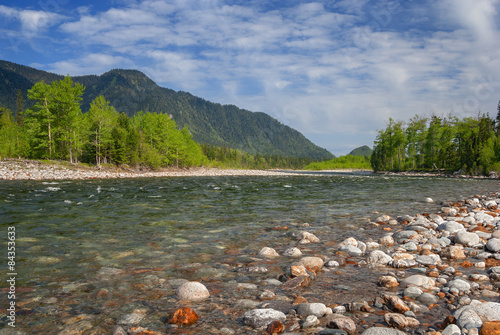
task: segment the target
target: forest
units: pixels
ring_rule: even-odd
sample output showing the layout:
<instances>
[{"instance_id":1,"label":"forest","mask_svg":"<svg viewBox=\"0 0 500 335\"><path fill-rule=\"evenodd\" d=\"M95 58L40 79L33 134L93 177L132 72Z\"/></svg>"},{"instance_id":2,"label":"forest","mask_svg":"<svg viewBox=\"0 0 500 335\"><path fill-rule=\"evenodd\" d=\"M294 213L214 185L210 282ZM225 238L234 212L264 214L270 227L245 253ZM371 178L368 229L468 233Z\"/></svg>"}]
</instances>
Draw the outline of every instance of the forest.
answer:
<instances>
[{"instance_id":1,"label":"forest","mask_svg":"<svg viewBox=\"0 0 500 335\"><path fill-rule=\"evenodd\" d=\"M27 93L31 108L24 109L23 93L18 91L15 112L0 106L0 158L18 158L60 160L75 164L80 163L94 164L99 167L108 164L113 165L142 166L154 169L173 167L180 168L205 165L223 167L250 168L300 168L310 163L313 159L304 157L300 158L283 157L278 155L253 155L224 146L220 147L196 143L187 127L179 129L171 115L161 113L139 112L131 116L119 112L101 95L94 98L87 113L82 113L81 106L82 96L85 88L82 84L74 83L69 75L60 80L47 84L42 81L35 84Z\"/></svg>"},{"instance_id":2,"label":"forest","mask_svg":"<svg viewBox=\"0 0 500 335\"><path fill-rule=\"evenodd\" d=\"M479 114L475 117L466 117L461 119L451 115L444 117L434 115L428 118L416 115L407 122L397 121L390 118L385 129L378 131L371 157L371 165L375 171L435 171L452 173L456 172L473 175L488 175L492 172L500 172L500 103L499 101L497 117L493 119L487 114Z\"/></svg>"}]
</instances>

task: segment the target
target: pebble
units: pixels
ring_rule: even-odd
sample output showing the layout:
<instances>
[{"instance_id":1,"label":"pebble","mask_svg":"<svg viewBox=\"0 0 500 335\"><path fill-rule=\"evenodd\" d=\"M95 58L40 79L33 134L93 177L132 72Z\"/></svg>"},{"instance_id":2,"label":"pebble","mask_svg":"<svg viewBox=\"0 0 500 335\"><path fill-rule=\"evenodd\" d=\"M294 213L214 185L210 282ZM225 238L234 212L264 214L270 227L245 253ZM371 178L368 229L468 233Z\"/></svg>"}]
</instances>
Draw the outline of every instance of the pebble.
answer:
<instances>
[{"instance_id":1,"label":"pebble","mask_svg":"<svg viewBox=\"0 0 500 335\"><path fill-rule=\"evenodd\" d=\"M366 330L361 334L364 335L406 335L408 334L404 332L393 328L379 327L371 327Z\"/></svg>"},{"instance_id":2,"label":"pebble","mask_svg":"<svg viewBox=\"0 0 500 335\"><path fill-rule=\"evenodd\" d=\"M248 311L243 314L243 319L244 323L256 329L265 329L271 322L276 321L283 323L286 321L286 315L282 312L269 308L264 309L255 309Z\"/></svg>"},{"instance_id":3,"label":"pebble","mask_svg":"<svg viewBox=\"0 0 500 335\"><path fill-rule=\"evenodd\" d=\"M397 278L396 278L392 276L383 276L379 278L378 283L379 286L389 288L393 288L399 286L399 282L398 282Z\"/></svg>"},{"instance_id":4,"label":"pebble","mask_svg":"<svg viewBox=\"0 0 500 335\"><path fill-rule=\"evenodd\" d=\"M339 329L345 331L349 334L355 334L356 330L356 325L354 321L350 318L340 314L331 314L326 317L326 326L329 328Z\"/></svg>"},{"instance_id":5,"label":"pebble","mask_svg":"<svg viewBox=\"0 0 500 335\"><path fill-rule=\"evenodd\" d=\"M490 251L495 253L500 251L500 239L498 238L492 238L488 240L485 247Z\"/></svg>"},{"instance_id":6,"label":"pebble","mask_svg":"<svg viewBox=\"0 0 500 335\"><path fill-rule=\"evenodd\" d=\"M473 246L479 243L480 239L478 235L474 233L468 232L464 230L461 230L456 233L454 241L457 243L467 246Z\"/></svg>"},{"instance_id":7,"label":"pebble","mask_svg":"<svg viewBox=\"0 0 500 335\"><path fill-rule=\"evenodd\" d=\"M393 259L392 257L388 255L384 252L380 250L375 250L370 253L368 258L367 260L368 264L377 267L382 267L388 265Z\"/></svg>"},{"instance_id":8,"label":"pebble","mask_svg":"<svg viewBox=\"0 0 500 335\"><path fill-rule=\"evenodd\" d=\"M300 316L305 317L310 315L314 315L317 317L323 317L327 312L327 308L325 304L321 303L302 303L297 306L297 314Z\"/></svg>"},{"instance_id":9,"label":"pebble","mask_svg":"<svg viewBox=\"0 0 500 335\"><path fill-rule=\"evenodd\" d=\"M349 256L354 257L358 257L362 255L363 253L360 249L354 246L350 245L344 245L346 246L341 246L339 249L339 251L347 253Z\"/></svg>"},{"instance_id":10,"label":"pebble","mask_svg":"<svg viewBox=\"0 0 500 335\"><path fill-rule=\"evenodd\" d=\"M192 301L196 302L205 300L209 298L210 294L207 288L202 284L198 282L186 282L180 286L177 290L177 300L185 300Z\"/></svg>"},{"instance_id":11,"label":"pebble","mask_svg":"<svg viewBox=\"0 0 500 335\"><path fill-rule=\"evenodd\" d=\"M422 287L420 288L428 289L432 288L436 286L436 281L432 278L421 275L413 275L404 279L399 285L403 288L410 286Z\"/></svg>"},{"instance_id":12,"label":"pebble","mask_svg":"<svg viewBox=\"0 0 500 335\"><path fill-rule=\"evenodd\" d=\"M318 318L314 315L308 315L302 324L302 328L304 329L311 328L317 326L320 322Z\"/></svg>"},{"instance_id":13,"label":"pebble","mask_svg":"<svg viewBox=\"0 0 500 335\"><path fill-rule=\"evenodd\" d=\"M291 248L286 249L283 254L284 256L291 257L300 257L303 255L300 249L295 247L291 247Z\"/></svg>"},{"instance_id":14,"label":"pebble","mask_svg":"<svg viewBox=\"0 0 500 335\"><path fill-rule=\"evenodd\" d=\"M264 247L259 251L259 255L264 257L269 258L279 257L279 256L278 252L274 249L269 247Z\"/></svg>"}]
</instances>

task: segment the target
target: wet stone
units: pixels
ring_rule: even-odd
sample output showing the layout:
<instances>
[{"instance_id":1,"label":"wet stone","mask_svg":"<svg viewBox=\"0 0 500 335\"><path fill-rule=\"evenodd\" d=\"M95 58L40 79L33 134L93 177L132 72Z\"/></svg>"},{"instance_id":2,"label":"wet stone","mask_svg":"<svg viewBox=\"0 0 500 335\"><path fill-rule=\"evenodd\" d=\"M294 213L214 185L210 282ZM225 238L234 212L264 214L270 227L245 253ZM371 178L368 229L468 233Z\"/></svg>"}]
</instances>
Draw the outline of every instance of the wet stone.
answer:
<instances>
[{"instance_id":1,"label":"wet stone","mask_svg":"<svg viewBox=\"0 0 500 335\"><path fill-rule=\"evenodd\" d=\"M264 329L271 323L275 321L279 321L283 324L286 320L286 315L282 312L271 309L253 309L255 310L248 311L244 313L243 318L244 323L254 328L259 329Z\"/></svg>"},{"instance_id":2,"label":"wet stone","mask_svg":"<svg viewBox=\"0 0 500 335\"><path fill-rule=\"evenodd\" d=\"M321 303L302 303L297 306L297 314L300 316L305 317L310 315L314 315L318 317L323 317L327 312L327 306Z\"/></svg>"},{"instance_id":3,"label":"wet stone","mask_svg":"<svg viewBox=\"0 0 500 335\"><path fill-rule=\"evenodd\" d=\"M356 330L356 325L354 321L350 318L340 314L331 314L326 317L326 326L329 328L333 328L343 330L347 332L349 334L355 334Z\"/></svg>"}]
</instances>

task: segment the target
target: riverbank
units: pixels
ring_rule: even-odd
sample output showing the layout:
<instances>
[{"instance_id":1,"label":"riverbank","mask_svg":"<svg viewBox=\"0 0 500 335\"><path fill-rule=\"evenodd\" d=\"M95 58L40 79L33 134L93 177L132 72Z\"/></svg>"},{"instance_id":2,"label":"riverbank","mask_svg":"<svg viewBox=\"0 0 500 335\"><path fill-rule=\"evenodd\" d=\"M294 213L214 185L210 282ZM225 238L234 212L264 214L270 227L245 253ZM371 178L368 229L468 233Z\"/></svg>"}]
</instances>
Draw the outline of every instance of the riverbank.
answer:
<instances>
[{"instance_id":1,"label":"riverbank","mask_svg":"<svg viewBox=\"0 0 500 335\"><path fill-rule=\"evenodd\" d=\"M66 162L61 162L53 161L45 162L33 160L0 160L0 180L67 180L90 179L107 179L130 178L163 177L209 176L273 176L288 175L291 173L283 171L263 170L227 169L200 167L185 169L176 169L176 168L157 170L151 170L147 169L137 170L114 167L102 167L100 168L82 165L72 165Z\"/></svg>"}]
</instances>

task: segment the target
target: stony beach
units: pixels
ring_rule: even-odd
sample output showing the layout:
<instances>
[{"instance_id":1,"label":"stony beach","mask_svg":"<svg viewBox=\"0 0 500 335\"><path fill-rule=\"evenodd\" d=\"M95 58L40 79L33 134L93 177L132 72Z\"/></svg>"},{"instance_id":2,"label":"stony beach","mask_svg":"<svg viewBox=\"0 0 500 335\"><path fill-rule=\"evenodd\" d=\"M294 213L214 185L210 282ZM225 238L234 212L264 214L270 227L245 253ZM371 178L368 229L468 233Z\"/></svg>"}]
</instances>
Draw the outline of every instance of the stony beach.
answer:
<instances>
[{"instance_id":1,"label":"stony beach","mask_svg":"<svg viewBox=\"0 0 500 335\"><path fill-rule=\"evenodd\" d=\"M167 321L167 333L185 334L198 333L203 319L208 309L221 308L221 289L250 291L249 298L236 299L233 308L227 309L227 313L233 313L239 327L227 323L227 328L222 323L220 329L202 328L206 333L231 334L353 334L376 335L429 334L453 335L458 334L500 334L500 240L499 193L443 204L439 213L423 213L416 216L402 215L398 217L380 216L368 223L366 229L380 229L380 238L363 240L350 237L337 244L326 243L318 250L329 250L323 253L305 254L311 245L321 246L324 238L309 232L307 223L300 231L291 232L288 236L296 241L296 247L291 247L279 253L271 244L255 252L251 266L238 266L238 272L260 278L259 285L243 282L235 282L233 287L222 288L196 281L182 280L174 283L177 309L173 311ZM135 329L147 329L139 327L132 314L124 315L115 328L114 335L136 334ZM369 272L373 275L364 287L350 293L349 282L354 283L361 272ZM269 278L269 272L275 261L284 257L289 263L276 278ZM345 298L338 297L334 301L325 290L325 282L332 291L344 291ZM163 334L148 330L142 334Z\"/></svg>"},{"instance_id":2,"label":"stony beach","mask_svg":"<svg viewBox=\"0 0 500 335\"><path fill-rule=\"evenodd\" d=\"M316 233L312 225L304 223L287 226L270 226L269 230L279 236L279 240L270 239L267 246L248 254L237 248L224 251L231 258L208 265L202 263L203 255L199 255L200 263L185 264L177 269L185 277L172 279L162 275L162 269L145 266L135 269L104 267L98 269L94 281L65 284L50 301L59 305L55 310L37 296L24 300L18 319L19 330L0 329L0 334L111 334L118 335L141 334L319 334L401 335L406 334L450 335L461 334L479 335L500 334L500 193L477 195L440 204L438 211L409 215L405 213L389 216L378 212L361 229L365 232L342 240ZM85 170L45 165L29 161L1 161L0 166L0 179L11 180L87 179L180 176L283 174L278 172L203 169L165 172L132 172ZM113 308L120 303L120 281L131 276L135 278L134 289L141 293L137 299L113 314L109 314L98 306ZM33 317L42 312L57 317L60 322L51 332L44 332L43 318L38 325L32 322ZM71 308L79 298L89 302L85 308ZM229 274L235 279L228 281L220 279ZM421 199L434 205L433 199ZM283 247L282 240L287 240L287 248ZM192 279L196 272L201 279Z\"/></svg>"},{"instance_id":3,"label":"stony beach","mask_svg":"<svg viewBox=\"0 0 500 335\"><path fill-rule=\"evenodd\" d=\"M26 160L0 160L0 180L66 180L91 179L141 178L154 177L176 177L199 176L256 176L287 175L287 173L267 170L222 169L214 168L206 168L202 167L198 168L182 169L148 170L139 170L110 168L84 167L56 164L46 164L38 161Z\"/></svg>"}]
</instances>

